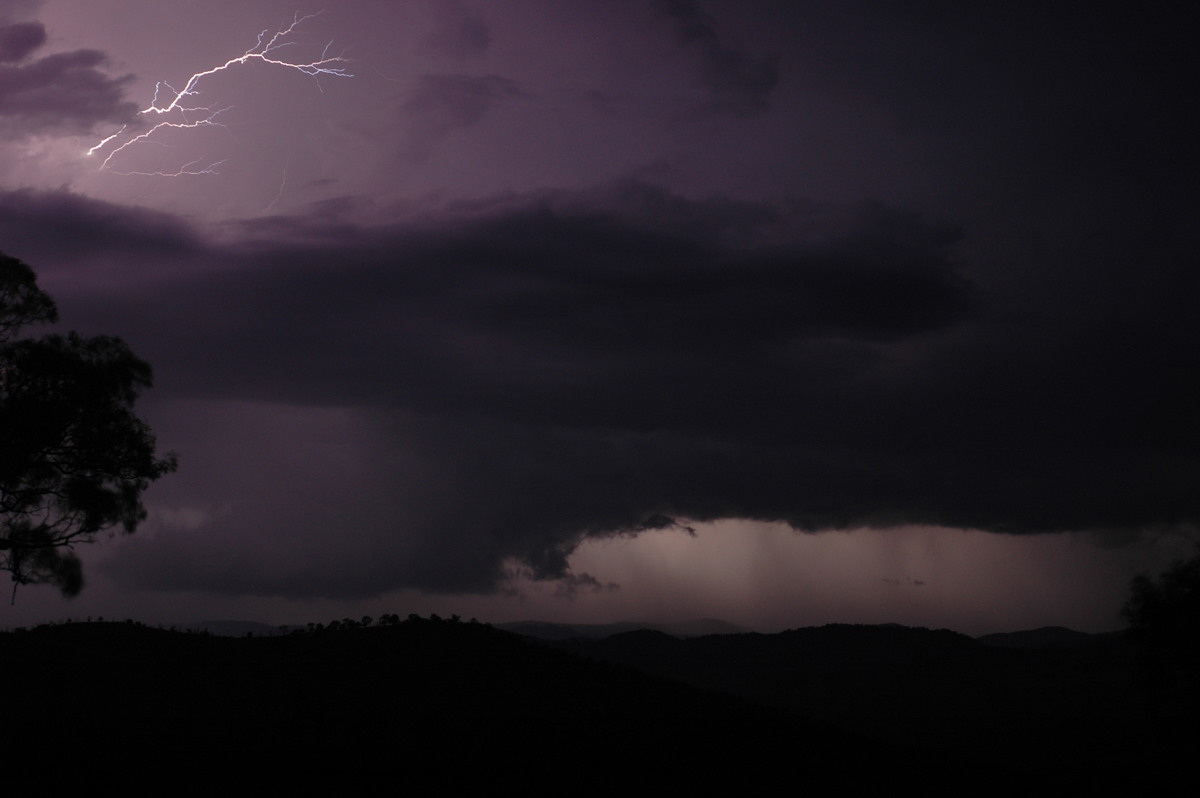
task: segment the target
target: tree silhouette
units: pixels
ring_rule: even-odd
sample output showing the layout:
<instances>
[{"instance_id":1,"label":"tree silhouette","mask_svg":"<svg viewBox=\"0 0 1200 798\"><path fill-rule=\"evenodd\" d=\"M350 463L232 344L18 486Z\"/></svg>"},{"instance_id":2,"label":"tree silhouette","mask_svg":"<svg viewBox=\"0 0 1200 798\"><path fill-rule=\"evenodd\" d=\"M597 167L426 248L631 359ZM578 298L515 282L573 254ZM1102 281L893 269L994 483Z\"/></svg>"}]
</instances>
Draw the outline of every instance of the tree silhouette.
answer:
<instances>
[{"instance_id":1,"label":"tree silhouette","mask_svg":"<svg viewBox=\"0 0 1200 798\"><path fill-rule=\"evenodd\" d=\"M1200 712L1200 553L1189 559L1178 562L1161 574L1157 580L1145 575L1136 576L1131 585L1131 594L1121 612L1130 623L1130 634L1140 647L1139 673L1148 706L1153 716L1178 713L1190 721Z\"/></svg>"},{"instance_id":2,"label":"tree silhouette","mask_svg":"<svg viewBox=\"0 0 1200 798\"><path fill-rule=\"evenodd\" d=\"M97 533L118 525L129 534L146 515L140 496L150 482L176 469L175 455L156 457L153 432L132 410L140 389L151 385L151 369L119 339L107 336L85 337L74 332L31 338L18 337L23 326L57 322L57 309L52 299L38 288L33 271L25 263L0 253L0 570L10 571L15 590L20 584L45 583L56 585L64 595L76 595L82 587L81 563L71 548L77 543L93 541Z\"/></svg>"}]
</instances>

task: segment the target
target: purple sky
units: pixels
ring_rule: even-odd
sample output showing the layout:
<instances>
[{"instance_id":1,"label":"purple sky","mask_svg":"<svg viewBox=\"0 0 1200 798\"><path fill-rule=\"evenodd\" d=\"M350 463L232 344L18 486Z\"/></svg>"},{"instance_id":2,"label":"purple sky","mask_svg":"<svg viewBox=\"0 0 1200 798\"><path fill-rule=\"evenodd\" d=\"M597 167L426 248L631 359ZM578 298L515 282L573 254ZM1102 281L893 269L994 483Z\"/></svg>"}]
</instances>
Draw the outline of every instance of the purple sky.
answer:
<instances>
[{"instance_id":1,"label":"purple sky","mask_svg":"<svg viewBox=\"0 0 1200 798\"><path fill-rule=\"evenodd\" d=\"M764 630L830 622L903 622L981 633L1056 623L1094 632L1115 628L1129 578L1192 552L1200 513L1200 396L1190 383L1200 357L1195 130L1192 44L1173 4L1104 13L1096 4L663 0L341 1L262 48L309 8L270 0L0 0L0 250L33 266L70 329L119 335L155 367L157 382L140 407L181 467L147 492L148 519L135 535L86 548L84 595L69 603L49 588L24 589L0 626L95 614L165 622L234 617L281 624L394 611L597 622L718 617ZM349 73L316 75L256 57L198 79L173 113L157 114L191 78L247 53Z\"/></svg>"}]
</instances>

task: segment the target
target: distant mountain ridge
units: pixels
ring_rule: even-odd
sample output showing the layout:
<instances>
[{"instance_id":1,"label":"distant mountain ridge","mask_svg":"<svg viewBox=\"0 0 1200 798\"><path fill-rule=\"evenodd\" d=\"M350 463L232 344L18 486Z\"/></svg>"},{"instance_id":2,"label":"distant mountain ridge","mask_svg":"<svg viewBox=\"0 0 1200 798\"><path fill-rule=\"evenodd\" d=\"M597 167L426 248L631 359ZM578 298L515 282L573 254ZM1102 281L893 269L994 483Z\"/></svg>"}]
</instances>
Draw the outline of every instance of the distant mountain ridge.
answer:
<instances>
[{"instance_id":1,"label":"distant mountain ridge","mask_svg":"<svg viewBox=\"0 0 1200 798\"><path fill-rule=\"evenodd\" d=\"M624 633L647 630L662 633L678 638L692 638L713 635L742 634L753 633L749 629L718 619L707 618L687 622L663 623L629 621L604 624L572 624L532 620L493 624L498 628L536 639L554 641L576 639L599 640ZM1083 645L1112 640L1123 632L1086 633L1059 626L1049 626L1035 629L981 635L973 639L986 646L1013 648L1041 648ZM856 626L864 628L925 629L896 623L878 624L830 624L784 630L774 634L785 634L805 629L846 626ZM935 631L954 631L942 629Z\"/></svg>"},{"instance_id":2,"label":"distant mountain ridge","mask_svg":"<svg viewBox=\"0 0 1200 798\"><path fill-rule=\"evenodd\" d=\"M854 793L842 780L875 790L905 782L976 788L975 774L986 773L988 790L1012 794L1023 784L1106 785L1164 774L1160 739L1149 726L1134 674L1133 649L1125 636L1112 636L1105 645L995 646L946 629L834 624L769 634L748 632L682 637L643 627L603 637L543 641L480 623L412 617L384 625L326 626L286 635L225 635L165 630L127 623L73 623L0 633L0 677L17 686L6 705L14 721L0 730L0 744L18 763L47 762L65 746L75 755L94 752L84 742L111 738L167 764L197 750L215 750L218 772L231 777L246 762L329 763L329 773L342 773L340 762L389 763L403 750L408 769L459 775L465 756L476 762L479 774L525 775L534 756L540 772L563 780L608 761L615 790L648 768L661 780L691 779L698 787L770 766L780 778L802 767L807 786ZM96 746L92 766L127 761ZM1079 639L1069 630L1049 629L1032 639Z\"/></svg>"},{"instance_id":3,"label":"distant mountain ridge","mask_svg":"<svg viewBox=\"0 0 1200 798\"><path fill-rule=\"evenodd\" d=\"M627 632L643 630L652 630L680 638L700 637L705 635L736 634L749 631L743 627L717 619L701 619L692 621L673 623L621 622L605 624L567 624L537 621L526 621L495 624L497 628L526 636L544 640L563 640L575 638L600 639Z\"/></svg>"},{"instance_id":4,"label":"distant mountain ridge","mask_svg":"<svg viewBox=\"0 0 1200 798\"><path fill-rule=\"evenodd\" d=\"M1132 675L1132 651L1125 635L1091 635L1055 628L1008 634L984 642L950 630L886 625L833 624L768 634L746 633L681 639L653 630L632 631L597 640L578 638L553 643L557 647L659 676L679 679L691 686L735 695L875 738L896 743L916 741L942 755L980 761L1020 762L1039 777L1060 772L1082 779L1083 774L1062 764L1069 761L1102 767L1144 747L1145 718Z\"/></svg>"},{"instance_id":5,"label":"distant mountain ridge","mask_svg":"<svg viewBox=\"0 0 1200 798\"><path fill-rule=\"evenodd\" d=\"M995 633L981 636L975 639L987 646L1014 648L1058 648L1092 644L1110 641L1123 635L1123 631L1097 634L1081 632L1058 626L1050 626L1035 629L1004 633Z\"/></svg>"},{"instance_id":6,"label":"distant mountain ridge","mask_svg":"<svg viewBox=\"0 0 1200 798\"><path fill-rule=\"evenodd\" d=\"M719 619L704 618L689 621L666 623L631 621L598 624L553 622L534 620L494 623L493 627L535 639L553 641L577 638L597 640L633 631L649 630L680 638L692 638L713 635L755 634L747 628ZM1033 629L980 635L973 639L986 646L1010 648L1042 648L1065 647L1112 641L1123 636L1124 632L1086 633L1059 626L1049 626ZM225 637L276 636L306 627L300 624L275 625L246 620L219 619L156 626L184 631L202 632ZM926 627L911 627L896 623L877 624L828 624L824 626L858 626L878 628L921 629ZM783 630L777 634L822 627L814 626Z\"/></svg>"},{"instance_id":7,"label":"distant mountain ridge","mask_svg":"<svg viewBox=\"0 0 1200 798\"><path fill-rule=\"evenodd\" d=\"M179 628L185 631L206 632L214 635L230 637L258 636L274 636L287 633L292 627L279 627L252 621L220 620L208 620L179 625Z\"/></svg>"},{"instance_id":8,"label":"distant mountain ridge","mask_svg":"<svg viewBox=\"0 0 1200 798\"><path fill-rule=\"evenodd\" d=\"M7 723L0 725L0 748L9 760L34 773L60 771L67 750L73 770L89 778L154 779L212 779L227 785L267 770L272 786L359 783L353 792L367 792L392 779L482 791L503 783L530 785L534 795L586 776L588 789L618 793L639 782L737 790L748 777L784 780L803 764L806 784L828 794L836 787L875 792L898 779L953 784L973 773L978 763L950 757L931 769L919 747L871 739L790 713L585 657L484 624L412 617L402 622L249 637L166 630L133 623L78 622L0 633L0 679L22 686L6 700ZM861 756L880 764L872 771L855 767ZM676 640L660 632L630 632ZM202 767L188 767L197 756L203 756Z\"/></svg>"}]
</instances>

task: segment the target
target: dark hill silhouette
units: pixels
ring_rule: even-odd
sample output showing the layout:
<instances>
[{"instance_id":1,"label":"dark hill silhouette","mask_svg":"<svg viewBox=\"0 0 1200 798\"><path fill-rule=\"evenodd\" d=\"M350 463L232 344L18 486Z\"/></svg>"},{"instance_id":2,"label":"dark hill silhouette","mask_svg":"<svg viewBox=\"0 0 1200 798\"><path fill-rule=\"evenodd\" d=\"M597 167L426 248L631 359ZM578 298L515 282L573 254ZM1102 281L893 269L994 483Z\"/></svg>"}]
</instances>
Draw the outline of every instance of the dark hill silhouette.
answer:
<instances>
[{"instance_id":1,"label":"dark hill silhouette","mask_svg":"<svg viewBox=\"0 0 1200 798\"><path fill-rule=\"evenodd\" d=\"M630 784L689 786L730 785L803 771L804 783L824 789L877 788L881 775L928 779L930 763L906 746L873 741L790 713L562 651L482 624L412 619L404 623L269 637L235 638L154 629L130 623L74 623L0 635L0 677L9 686L0 740L7 761L40 773L54 769L68 756L76 773L143 773L161 767L178 779L181 769L204 779L241 781L268 768L273 783L387 775L410 787L494 784L550 785L578 782L591 788L628 790ZM941 762L937 772L969 773L969 764ZM881 770L861 768L863 757L880 764Z\"/></svg>"},{"instance_id":2,"label":"dark hill silhouette","mask_svg":"<svg viewBox=\"0 0 1200 798\"><path fill-rule=\"evenodd\" d=\"M1053 626L1013 632L988 634L976 638L980 643L990 646L1016 648L1055 648L1096 645L1122 644L1122 637L1121 633L1095 634L1083 633L1063 627Z\"/></svg>"},{"instance_id":3,"label":"dark hill silhouette","mask_svg":"<svg viewBox=\"0 0 1200 798\"><path fill-rule=\"evenodd\" d=\"M699 688L727 692L880 739L920 746L936 757L991 763L991 768L1015 768L1044 783L1142 783L1171 769L1165 751L1179 747L1150 727L1132 673L1132 650L1121 635L1091 636L1088 643L1073 637L1074 645L1048 645L1047 636L1060 642L1071 635L1033 635L1026 641L1039 645L993 647L954 632L896 626L831 625L772 634L740 634L678 639L656 632L627 633L596 641L577 640L555 644L561 648L681 680Z\"/></svg>"},{"instance_id":4,"label":"dark hill silhouette","mask_svg":"<svg viewBox=\"0 0 1200 798\"><path fill-rule=\"evenodd\" d=\"M561 640L577 638L600 639L624 632L651 629L679 637L693 637L714 634L732 634L742 632L746 629L724 621L713 619L702 619L689 622L662 624L639 622L624 622L604 624L567 624L533 621L514 622L497 624L499 628L527 636L545 640Z\"/></svg>"},{"instance_id":5,"label":"dark hill silhouette","mask_svg":"<svg viewBox=\"0 0 1200 798\"><path fill-rule=\"evenodd\" d=\"M153 629L130 623L78 623L0 634L0 676L8 687L0 743L6 762L57 778L154 778L246 784L251 777L272 788L334 783L351 792L377 788L380 777L400 788L493 788L506 783L534 793L585 786L591 792L720 787L744 791L783 781L797 789L852 794L918 783L924 790L1006 794L1035 782L1043 786L1143 780L1150 764L1135 701L1123 671L1127 650L1109 647L1101 658L1089 660L1076 649L1044 651L989 648L954 632L888 627L831 626L776 634L717 635L683 640L655 631L628 632L604 640L546 644L480 624L412 618L406 622L268 637L236 638Z\"/></svg>"}]
</instances>

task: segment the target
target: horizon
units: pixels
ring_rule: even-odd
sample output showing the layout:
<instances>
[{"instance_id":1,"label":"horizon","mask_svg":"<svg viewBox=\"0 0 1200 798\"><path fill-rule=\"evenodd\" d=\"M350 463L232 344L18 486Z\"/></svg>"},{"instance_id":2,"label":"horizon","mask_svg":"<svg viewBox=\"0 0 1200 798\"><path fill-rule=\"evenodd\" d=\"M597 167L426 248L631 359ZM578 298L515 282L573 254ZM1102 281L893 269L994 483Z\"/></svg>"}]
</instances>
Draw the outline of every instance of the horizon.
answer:
<instances>
[{"instance_id":1,"label":"horizon","mask_svg":"<svg viewBox=\"0 0 1200 798\"><path fill-rule=\"evenodd\" d=\"M849 623L834 621L823 623L766 630L745 628L716 618L699 618L675 622L636 621L627 619L608 622L553 622L530 618L520 620L498 621L475 617L465 618L456 614L433 613L426 615L413 613L401 617L401 621L417 618L430 621L435 616L443 622L477 623L496 627L523 636L540 638L515 628L530 626L600 630L616 627L631 627L623 631L649 630L661 631L675 638L744 633L770 635L805 629L817 629L829 626L892 627L932 631L948 631L977 640L982 638L1051 630L1058 630L1093 636L1124 634L1128 628L1099 632L1085 632L1065 626L1055 625L972 634L940 626L915 625L892 622L870 623ZM359 623L365 618L370 618L370 623L357 628L382 626L379 617L339 618L302 623L272 624L251 619L211 618L186 621L147 623L135 617L118 618L114 617L70 616L26 626L0 626L0 634L40 627L89 623L134 624L163 631L206 632L220 637L277 636L297 631L313 631L307 628L313 624L328 626L331 622L349 620ZM728 627L728 631L680 632L678 627ZM213 631L223 627L228 627L228 631ZM264 630L262 634L255 634L254 629Z\"/></svg>"},{"instance_id":2,"label":"horizon","mask_svg":"<svg viewBox=\"0 0 1200 798\"><path fill-rule=\"evenodd\" d=\"M1067 602L1055 577L1079 565L1081 552L1092 558L1083 571L1130 568L1128 554L1120 547L1103 548L1084 535L1046 537L1042 542L1036 592L1029 591L1028 574L1010 583L1009 592L1024 584L1023 612L1013 615L1009 606L992 606L950 585L941 600L924 601L921 590L931 586L883 576L894 571L873 570L861 576L860 585L866 589L848 611L820 609L847 606L846 591L825 580L802 581L798 587L811 595L808 603L795 602L790 615L763 610L765 604L779 605L779 594L763 587L744 590L742 597L708 596L705 608L689 615L690 600L675 604L669 614L651 617L638 608L662 603L644 597L647 590L693 596L697 586L632 575L633 581L607 590L577 592L572 598L557 594L558 586L521 582L522 595L445 596L405 591L369 600L306 602L275 600L204 602L201 607L219 607L225 615L188 616L193 601L186 596L153 601L121 590L111 595L101 574L99 590L86 588L79 598L64 602L51 587L21 587L15 604L0 610L0 627L12 628L89 617L123 620L127 617L156 626L193 623L220 618L260 623L269 627L378 615L386 613L471 617L498 624L526 621L569 624L651 623L669 625L710 618L763 634L834 623L878 625L891 623L932 629L945 628L971 637L1057 626L1092 634L1120 631L1127 627L1119 611L1129 593L1122 569L1110 574L1113 590L1099 610L1092 609L1091 585L1086 585ZM677 569L703 585L703 570L723 564L729 572L728 553L707 554L687 544L719 535L719 530L700 528L697 540L680 533L660 532L656 547L634 546L631 540L617 541L625 557L610 557L609 566L632 565L642 570L669 562L681 548L695 559L693 567L675 562ZM1029 555L1019 539L991 537L979 556L1021 565ZM878 556L879 544L843 533L825 533L843 536L833 543L851 547L839 556L853 564L861 557L860 548ZM820 536L797 536L789 530L768 528L767 534L803 545L823 542ZM819 570L840 575L835 556L816 557ZM721 616L718 609L749 605L747 616ZM946 531L910 532L914 537L937 541ZM583 552L581 563L594 567L592 556L603 543ZM1147 566L1137 572L1155 575L1180 556L1161 566ZM978 570L965 568L958 579L975 580ZM747 572L763 575L750 564L739 570L745 586ZM1007 590L1002 585L982 585L988 594ZM888 530L859 532L864 537L894 534ZM998 570L1012 577L1019 575L1013 568ZM1056 608L1048 603L1055 598L1066 602ZM962 604L949 613L943 604ZM1166 545L1158 557L1175 550ZM888 594L901 600L879 601ZM736 553L736 540L726 539ZM765 559L778 559L773 549Z\"/></svg>"}]
</instances>

